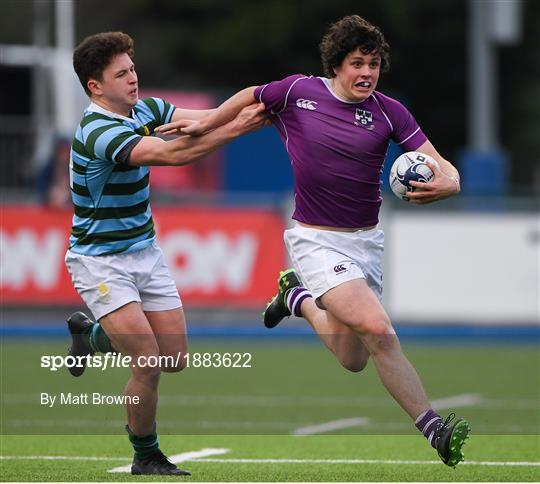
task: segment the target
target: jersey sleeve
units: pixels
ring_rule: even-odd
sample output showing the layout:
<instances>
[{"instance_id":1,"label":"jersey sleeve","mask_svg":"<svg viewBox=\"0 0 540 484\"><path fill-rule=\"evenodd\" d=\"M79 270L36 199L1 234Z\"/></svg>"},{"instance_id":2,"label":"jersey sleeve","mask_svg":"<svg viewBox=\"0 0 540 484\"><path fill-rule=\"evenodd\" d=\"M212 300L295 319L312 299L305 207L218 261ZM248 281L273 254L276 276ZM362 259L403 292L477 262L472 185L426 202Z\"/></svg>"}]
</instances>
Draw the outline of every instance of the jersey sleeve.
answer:
<instances>
[{"instance_id":1,"label":"jersey sleeve","mask_svg":"<svg viewBox=\"0 0 540 484\"><path fill-rule=\"evenodd\" d=\"M420 147L427 139L426 135L422 131L415 119L405 106L396 100L385 96L383 100L384 109L392 126L392 139L405 151L413 151Z\"/></svg>"},{"instance_id":2,"label":"jersey sleeve","mask_svg":"<svg viewBox=\"0 0 540 484\"><path fill-rule=\"evenodd\" d=\"M141 100L150 110L152 116L157 124L158 125L169 123L176 108L176 107L163 99L154 97L150 97Z\"/></svg>"},{"instance_id":3,"label":"jersey sleeve","mask_svg":"<svg viewBox=\"0 0 540 484\"><path fill-rule=\"evenodd\" d=\"M301 74L295 74L278 81L274 81L264 85L259 86L255 89L254 96L257 101L265 104L266 110L270 111L273 114L277 114L283 111L286 107L289 94L292 88L297 81L307 77Z\"/></svg>"},{"instance_id":4,"label":"jersey sleeve","mask_svg":"<svg viewBox=\"0 0 540 484\"><path fill-rule=\"evenodd\" d=\"M98 159L120 164L121 160L118 156L124 147L129 143L141 137L131 129L125 126L121 123L113 120L103 120L99 125L90 130L83 130L84 142L84 147L87 152L91 154L91 158Z\"/></svg>"}]
</instances>

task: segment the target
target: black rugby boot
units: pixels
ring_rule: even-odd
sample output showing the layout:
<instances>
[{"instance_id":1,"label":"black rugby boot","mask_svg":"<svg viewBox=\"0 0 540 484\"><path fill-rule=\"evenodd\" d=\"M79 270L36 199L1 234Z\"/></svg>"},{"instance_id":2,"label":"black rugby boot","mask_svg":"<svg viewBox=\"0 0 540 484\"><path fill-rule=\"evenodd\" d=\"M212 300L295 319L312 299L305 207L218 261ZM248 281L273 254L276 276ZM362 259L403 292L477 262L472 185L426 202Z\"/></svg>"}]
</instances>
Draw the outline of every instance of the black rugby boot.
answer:
<instances>
[{"instance_id":1,"label":"black rugby boot","mask_svg":"<svg viewBox=\"0 0 540 484\"><path fill-rule=\"evenodd\" d=\"M441 460L447 465L454 468L459 462L464 460L464 456L462 448L469 436L471 429L469 423L465 420L461 418L456 418L455 414L451 413L446 419L437 429L434 434L436 449Z\"/></svg>"},{"instance_id":2,"label":"black rugby boot","mask_svg":"<svg viewBox=\"0 0 540 484\"><path fill-rule=\"evenodd\" d=\"M84 373L86 366L86 356L91 355L95 353L91 348L89 344L89 337L88 333L95 323L90 320L90 318L81 312L74 312L67 320L68 327L72 340L72 344L68 351L68 355L74 357L76 361L76 365L67 368L74 377L79 377Z\"/></svg>"},{"instance_id":3,"label":"black rugby boot","mask_svg":"<svg viewBox=\"0 0 540 484\"><path fill-rule=\"evenodd\" d=\"M294 287L302 286L300 280L295 270L293 268L280 272L278 280L278 292L268 304L263 314L263 319L265 327L269 328L273 328L279 324L285 317L291 316L291 312L287 306L286 301L287 292Z\"/></svg>"},{"instance_id":4,"label":"black rugby boot","mask_svg":"<svg viewBox=\"0 0 540 484\"><path fill-rule=\"evenodd\" d=\"M168 475L191 476L190 472L179 468L168 459L160 450L145 458L141 459L134 457L131 469L131 475Z\"/></svg>"}]
</instances>

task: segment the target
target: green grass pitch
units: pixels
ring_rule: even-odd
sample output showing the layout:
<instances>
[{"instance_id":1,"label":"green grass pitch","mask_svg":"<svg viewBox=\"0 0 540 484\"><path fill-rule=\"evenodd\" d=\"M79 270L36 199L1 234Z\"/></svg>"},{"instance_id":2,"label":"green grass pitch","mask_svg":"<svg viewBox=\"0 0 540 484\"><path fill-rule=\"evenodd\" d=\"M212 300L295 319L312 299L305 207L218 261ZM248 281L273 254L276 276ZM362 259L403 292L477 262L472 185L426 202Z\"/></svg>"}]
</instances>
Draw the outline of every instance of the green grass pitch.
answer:
<instances>
[{"instance_id":1,"label":"green grass pitch","mask_svg":"<svg viewBox=\"0 0 540 484\"><path fill-rule=\"evenodd\" d=\"M158 420L161 448L169 455L180 455L180 466L193 472L192 481L540 481L540 357L537 346L443 346L403 344L406 353L419 372L430 398L440 405L443 416L452 410L468 419L474 432L465 447L466 462L453 469L444 466L380 383L372 364L360 375L343 371L321 344L292 340L212 340L192 339L191 352L251 352L251 368L191 368L183 373L162 375ZM0 476L2 481L163 481L160 477L133 477L127 473L108 473L115 467L129 465L131 458L130 446L122 430L125 422L124 409L117 405L56 405L51 408L40 404L40 394L83 393L120 394L129 374L127 369L90 369L79 379L72 378L65 369L53 372L39 366L41 355L64 355L67 342L46 339L29 341L3 340L1 359L2 394L1 399L2 432L0 450ZM321 430L322 435L291 435L303 428L336 422L345 422L341 429Z\"/></svg>"}]
</instances>

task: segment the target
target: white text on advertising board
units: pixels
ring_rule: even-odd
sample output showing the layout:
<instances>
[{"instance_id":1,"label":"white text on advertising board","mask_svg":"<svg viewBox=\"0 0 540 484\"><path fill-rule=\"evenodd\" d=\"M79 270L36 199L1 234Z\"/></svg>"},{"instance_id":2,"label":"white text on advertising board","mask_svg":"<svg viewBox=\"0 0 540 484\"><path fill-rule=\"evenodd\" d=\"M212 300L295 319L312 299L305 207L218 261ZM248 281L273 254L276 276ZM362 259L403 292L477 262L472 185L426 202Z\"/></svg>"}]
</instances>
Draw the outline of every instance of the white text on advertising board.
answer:
<instances>
[{"instance_id":1,"label":"white text on advertising board","mask_svg":"<svg viewBox=\"0 0 540 484\"><path fill-rule=\"evenodd\" d=\"M36 232L30 229L21 229L13 235L0 231L0 255L1 285L15 289L21 289L31 282L38 288L45 290L55 287L60 277L60 270L65 252L66 235L59 230L48 230L43 236L39 236Z\"/></svg>"},{"instance_id":2,"label":"white text on advertising board","mask_svg":"<svg viewBox=\"0 0 540 484\"><path fill-rule=\"evenodd\" d=\"M231 292L239 292L245 290L252 279L252 274L255 266L258 243L257 237L252 233L244 231L233 237L219 231L214 231L204 235L200 235L192 231L182 230L175 230L163 235L160 243L173 278L180 289L202 290L206 292L213 292L221 285Z\"/></svg>"},{"instance_id":3,"label":"white text on advertising board","mask_svg":"<svg viewBox=\"0 0 540 484\"><path fill-rule=\"evenodd\" d=\"M233 293L245 290L252 280L259 242L256 233L243 231L233 235L218 231L201 234L187 230L174 230L165 233L158 238L172 276L180 290L199 290L210 293L221 287ZM0 286L16 290L23 289L31 283L41 290L55 290L64 269L64 257L67 243L66 234L56 229L50 229L41 234L31 229L23 228L12 234L0 231L0 267L1 273Z\"/></svg>"}]
</instances>

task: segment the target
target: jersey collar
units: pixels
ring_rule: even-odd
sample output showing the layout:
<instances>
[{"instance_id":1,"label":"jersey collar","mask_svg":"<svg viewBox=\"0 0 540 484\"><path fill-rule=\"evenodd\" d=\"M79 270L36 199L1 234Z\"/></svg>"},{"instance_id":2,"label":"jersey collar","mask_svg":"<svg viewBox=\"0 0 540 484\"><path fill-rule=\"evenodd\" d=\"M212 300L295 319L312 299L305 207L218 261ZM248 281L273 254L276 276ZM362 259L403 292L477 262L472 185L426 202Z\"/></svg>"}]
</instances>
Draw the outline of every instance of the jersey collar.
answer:
<instances>
[{"instance_id":1,"label":"jersey collar","mask_svg":"<svg viewBox=\"0 0 540 484\"><path fill-rule=\"evenodd\" d=\"M350 101L339 96L334 92L331 86L331 79L322 77L319 77L325 86L331 94L333 97L342 102L349 104L361 104L363 103L373 95L374 94L370 94L370 96L362 101Z\"/></svg>"},{"instance_id":2,"label":"jersey collar","mask_svg":"<svg viewBox=\"0 0 540 484\"><path fill-rule=\"evenodd\" d=\"M127 117L122 115L105 109L97 104L93 102L91 102L87 108L87 111L99 113L111 118L120 119L130 122L134 123L134 118L130 117ZM133 114L133 109L132 112Z\"/></svg>"}]
</instances>

